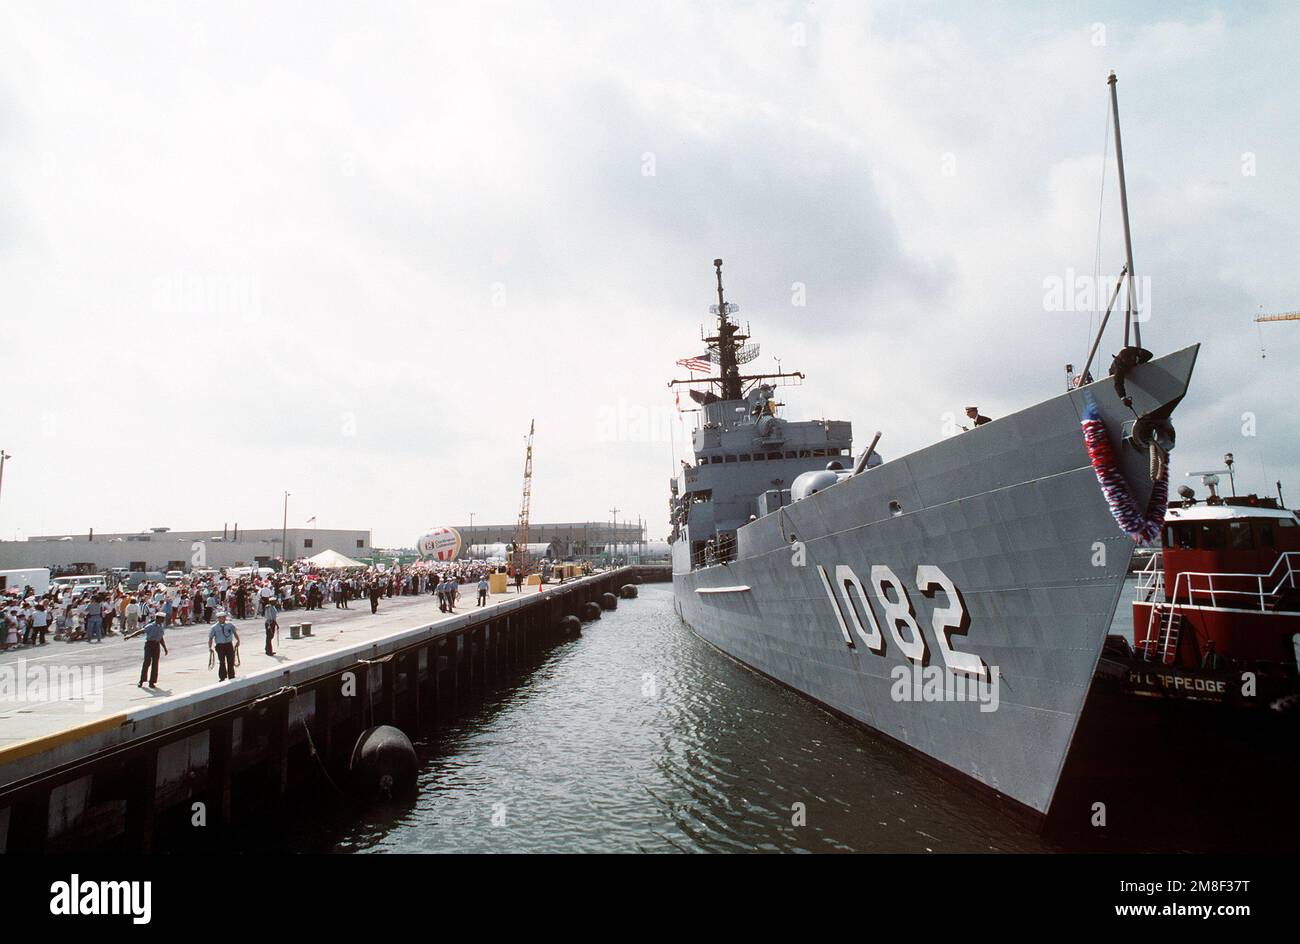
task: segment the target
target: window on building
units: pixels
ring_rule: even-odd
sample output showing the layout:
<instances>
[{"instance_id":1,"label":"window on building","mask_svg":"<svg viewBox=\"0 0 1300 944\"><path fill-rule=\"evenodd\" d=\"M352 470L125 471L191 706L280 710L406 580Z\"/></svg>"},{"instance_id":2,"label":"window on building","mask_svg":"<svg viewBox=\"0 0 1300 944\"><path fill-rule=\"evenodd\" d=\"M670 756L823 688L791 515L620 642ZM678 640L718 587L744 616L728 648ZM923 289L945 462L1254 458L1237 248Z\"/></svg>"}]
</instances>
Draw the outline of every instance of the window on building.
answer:
<instances>
[{"instance_id":1,"label":"window on building","mask_svg":"<svg viewBox=\"0 0 1300 944\"><path fill-rule=\"evenodd\" d=\"M307 549L313 548L313 539L307 538L309 539L304 539L303 544L304 548L309 548Z\"/></svg>"},{"instance_id":2,"label":"window on building","mask_svg":"<svg viewBox=\"0 0 1300 944\"><path fill-rule=\"evenodd\" d=\"M727 463L737 463L737 456L728 454L730 455L726 455L724 461Z\"/></svg>"},{"instance_id":3,"label":"window on building","mask_svg":"<svg viewBox=\"0 0 1300 944\"><path fill-rule=\"evenodd\" d=\"M365 544L364 539L356 539L356 548L360 549L364 548Z\"/></svg>"},{"instance_id":4,"label":"window on building","mask_svg":"<svg viewBox=\"0 0 1300 944\"><path fill-rule=\"evenodd\" d=\"M748 462L752 461L750 454L739 454L739 462Z\"/></svg>"}]
</instances>

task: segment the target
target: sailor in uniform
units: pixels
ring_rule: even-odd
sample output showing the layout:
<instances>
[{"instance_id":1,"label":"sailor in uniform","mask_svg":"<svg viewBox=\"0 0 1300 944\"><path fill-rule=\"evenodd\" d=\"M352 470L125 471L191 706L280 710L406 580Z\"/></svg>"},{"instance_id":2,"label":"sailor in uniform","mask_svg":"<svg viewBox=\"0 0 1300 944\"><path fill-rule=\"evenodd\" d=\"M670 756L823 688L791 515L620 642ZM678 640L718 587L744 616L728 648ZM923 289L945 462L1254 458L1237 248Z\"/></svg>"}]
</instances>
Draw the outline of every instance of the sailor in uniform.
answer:
<instances>
[{"instance_id":1,"label":"sailor in uniform","mask_svg":"<svg viewBox=\"0 0 1300 944\"><path fill-rule=\"evenodd\" d=\"M138 687L143 687L147 679L150 688L156 688L159 669L160 652L168 652L164 637L165 629L165 621L160 614L155 614L154 618L144 627L143 632L145 639L144 657Z\"/></svg>"},{"instance_id":2,"label":"sailor in uniform","mask_svg":"<svg viewBox=\"0 0 1300 944\"><path fill-rule=\"evenodd\" d=\"M271 656L275 654L272 647L273 638L278 631L278 612L274 598L269 598L265 601L263 613L265 621L265 630L266 634L265 647L266 654Z\"/></svg>"},{"instance_id":3,"label":"sailor in uniform","mask_svg":"<svg viewBox=\"0 0 1300 944\"><path fill-rule=\"evenodd\" d=\"M978 406L967 406L965 409L966 416L973 421L973 425L977 427L991 422L990 418L979 413ZM964 425L961 428L966 431L968 428Z\"/></svg>"},{"instance_id":4,"label":"sailor in uniform","mask_svg":"<svg viewBox=\"0 0 1300 944\"><path fill-rule=\"evenodd\" d=\"M219 661L219 680L235 679L235 648L240 640L235 626L227 621L227 614L225 610L218 610L216 614L217 622L211 626L209 637L209 650L212 651L214 647Z\"/></svg>"}]
</instances>

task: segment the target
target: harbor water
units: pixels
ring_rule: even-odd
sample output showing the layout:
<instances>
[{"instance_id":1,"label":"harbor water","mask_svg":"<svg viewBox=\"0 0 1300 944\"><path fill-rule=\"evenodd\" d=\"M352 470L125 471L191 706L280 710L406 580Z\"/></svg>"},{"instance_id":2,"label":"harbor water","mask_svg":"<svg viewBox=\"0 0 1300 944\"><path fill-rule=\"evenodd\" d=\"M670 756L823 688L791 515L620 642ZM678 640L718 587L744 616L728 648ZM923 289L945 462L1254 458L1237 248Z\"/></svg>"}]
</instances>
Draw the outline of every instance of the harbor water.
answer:
<instances>
[{"instance_id":1,"label":"harbor water","mask_svg":"<svg viewBox=\"0 0 1300 944\"><path fill-rule=\"evenodd\" d=\"M670 586L646 584L637 600L628 600L522 673L486 694L484 700L416 744L421 760L418 796L409 806L357 810L324 802L314 811L294 813L270 842L277 851L394 852L669 852L674 851L1017 852L1063 848L973 792L945 780L913 756L739 665L697 638L674 614ZM1127 593L1115 620L1119 631L1127 619Z\"/></svg>"}]
</instances>

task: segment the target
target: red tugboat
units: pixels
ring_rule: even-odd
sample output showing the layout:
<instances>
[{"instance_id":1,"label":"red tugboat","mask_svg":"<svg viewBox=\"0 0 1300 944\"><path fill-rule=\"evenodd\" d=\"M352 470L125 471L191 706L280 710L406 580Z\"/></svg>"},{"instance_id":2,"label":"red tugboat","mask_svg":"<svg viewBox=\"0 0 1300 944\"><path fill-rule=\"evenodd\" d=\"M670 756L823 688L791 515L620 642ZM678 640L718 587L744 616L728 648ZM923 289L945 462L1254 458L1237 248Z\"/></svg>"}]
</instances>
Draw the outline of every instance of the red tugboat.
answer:
<instances>
[{"instance_id":1,"label":"red tugboat","mask_svg":"<svg viewBox=\"0 0 1300 944\"><path fill-rule=\"evenodd\" d=\"M1294 749L1300 717L1300 519L1277 498L1218 496L1216 474L1205 474L1208 496L1201 500L1185 485L1168 507L1159 545L1145 569L1138 573L1132 637L1107 636L1053 813L1061 835L1102 848L1145 849L1153 842L1190 851L1295 851L1300 848L1300 821L1286 812L1294 805L1294 784L1300 780L1300 756ZM1109 829L1093 828L1098 803L1105 807Z\"/></svg>"},{"instance_id":2,"label":"red tugboat","mask_svg":"<svg viewBox=\"0 0 1300 944\"><path fill-rule=\"evenodd\" d=\"M1221 497L1216 493L1217 475L1203 476L1210 496L1200 501L1186 485L1179 490L1183 499L1169 505L1159 551L1140 574L1133 610L1133 648L1135 657L1157 671L1149 674L1157 683L1186 688L1179 695L1235 699L1232 691L1219 692L1209 679L1228 672L1235 679L1252 672L1259 685L1253 702L1267 701L1269 696L1297 690L1300 630L1300 520L1277 499L1257 496ZM1141 689L1141 679L1134 678L1135 688Z\"/></svg>"}]
</instances>

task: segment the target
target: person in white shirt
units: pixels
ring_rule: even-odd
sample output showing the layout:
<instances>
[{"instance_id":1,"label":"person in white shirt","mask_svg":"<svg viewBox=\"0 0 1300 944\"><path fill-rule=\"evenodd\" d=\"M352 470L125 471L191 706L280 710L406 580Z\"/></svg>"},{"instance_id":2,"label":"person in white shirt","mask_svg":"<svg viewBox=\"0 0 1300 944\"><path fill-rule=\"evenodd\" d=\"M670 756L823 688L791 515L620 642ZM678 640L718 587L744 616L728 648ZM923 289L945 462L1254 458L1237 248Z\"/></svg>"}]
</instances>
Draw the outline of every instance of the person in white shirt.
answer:
<instances>
[{"instance_id":1,"label":"person in white shirt","mask_svg":"<svg viewBox=\"0 0 1300 944\"><path fill-rule=\"evenodd\" d=\"M128 636L134 635L139 626L139 621L141 613L141 608L133 594L128 599L128 604L125 611L125 634Z\"/></svg>"},{"instance_id":2,"label":"person in white shirt","mask_svg":"<svg viewBox=\"0 0 1300 944\"><path fill-rule=\"evenodd\" d=\"M49 622L49 615L46 610L44 604L38 604L31 610L29 624L33 643L39 645L47 645L46 633Z\"/></svg>"}]
</instances>

